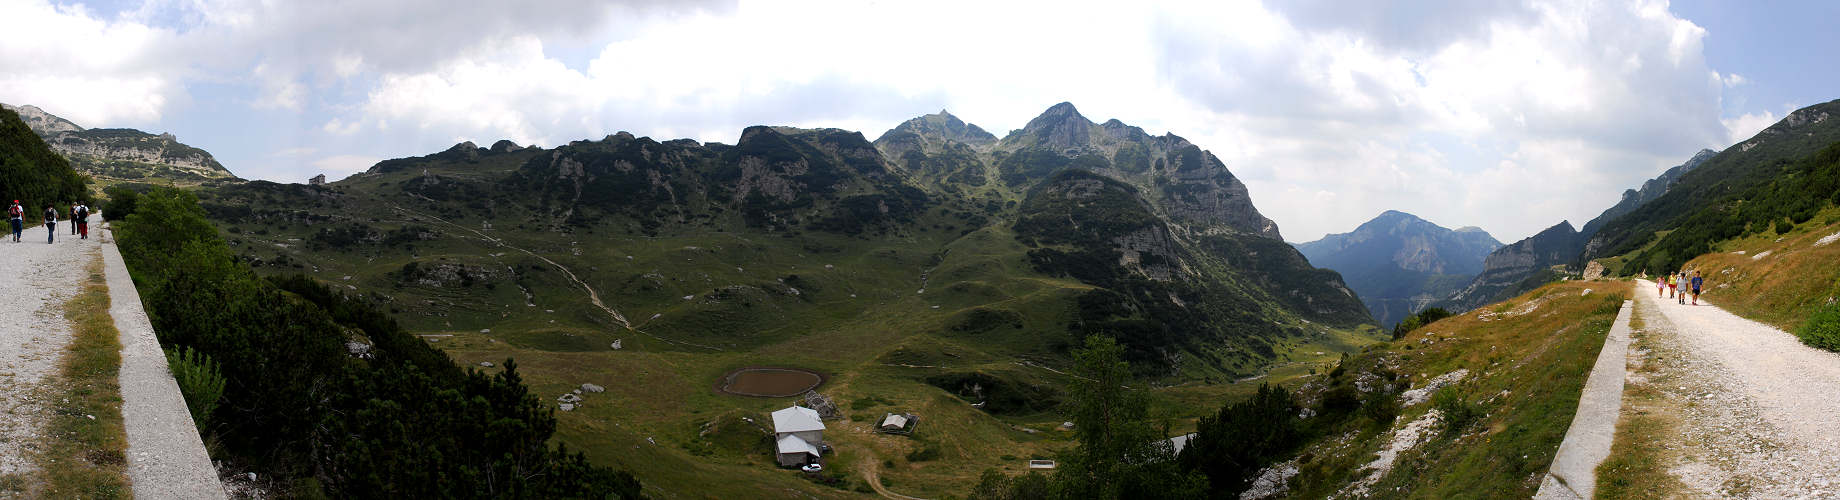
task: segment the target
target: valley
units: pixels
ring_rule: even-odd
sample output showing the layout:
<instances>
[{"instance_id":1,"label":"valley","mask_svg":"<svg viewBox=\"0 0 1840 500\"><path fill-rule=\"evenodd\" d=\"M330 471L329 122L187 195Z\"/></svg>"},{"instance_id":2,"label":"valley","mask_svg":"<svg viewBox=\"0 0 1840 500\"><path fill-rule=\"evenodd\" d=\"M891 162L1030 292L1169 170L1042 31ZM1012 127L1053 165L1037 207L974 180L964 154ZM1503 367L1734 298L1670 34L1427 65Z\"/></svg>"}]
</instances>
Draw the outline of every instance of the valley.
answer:
<instances>
[{"instance_id":1,"label":"valley","mask_svg":"<svg viewBox=\"0 0 1840 500\"><path fill-rule=\"evenodd\" d=\"M239 257L266 274L306 273L392 315L462 365L492 371L511 357L538 394L550 400L586 382L608 388L558 416L562 443L645 478L644 486L659 496L722 495L699 478L733 476L736 494L768 485L816 494L867 489L865 463L894 491L926 497L957 495L986 468L1022 472L1030 458L1050 458L1073 441L1057 408L1068 377L1068 348L1095 331L1135 339L1126 355L1155 393L1155 414L1179 434L1218 401L1311 373L1380 340L1378 329L1333 272L1312 269L1246 201L1245 192L1216 160L1174 136L1152 137L1115 121L1096 126L1062 103L1001 142L945 113L913 119L871 144L852 132L754 127L734 146L616 136L544 150L502 142L485 149L466 143L430 156L386 161L359 175L318 187L255 182L202 189L200 202ZM828 435L839 455L826 461L844 491L816 484L772 467L756 421L795 398L745 398L714 390L723 373L746 366L779 366L816 371L828 379L817 389L846 409ZM920 414L926 424L911 438L867 433L868 422L889 411ZM907 460L910 451L937 449L937 458Z\"/></svg>"}]
</instances>

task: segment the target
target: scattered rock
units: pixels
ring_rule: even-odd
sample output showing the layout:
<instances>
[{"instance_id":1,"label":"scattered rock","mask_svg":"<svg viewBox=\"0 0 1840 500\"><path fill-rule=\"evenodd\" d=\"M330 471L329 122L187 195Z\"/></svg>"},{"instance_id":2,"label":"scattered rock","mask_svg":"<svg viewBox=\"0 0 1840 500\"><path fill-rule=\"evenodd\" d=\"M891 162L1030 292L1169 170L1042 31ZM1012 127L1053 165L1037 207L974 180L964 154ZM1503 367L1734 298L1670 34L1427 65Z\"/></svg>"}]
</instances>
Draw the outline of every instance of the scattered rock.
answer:
<instances>
[{"instance_id":1,"label":"scattered rock","mask_svg":"<svg viewBox=\"0 0 1840 500\"><path fill-rule=\"evenodd\" d=\"M1774 251L1765 251L1757 253L1756 255L1751 256L1752 261L1759 260L1772 254Z\"/></svg>"},{"instance_id":2,"label":"scattered rock","mask_svg":"<svg viewBox=\"0 0 1840 500\"><path fill-rule=\"evenodd\" d=\"M479 366L489 368L494 367L494 363L487 361L483 361L479 363Z\"/></svg>"},{"instance_id":3,"label":"scattered rock","mask_svg":"<svg viewBox=\"0 0 1840 500\"><path fill-rule=\"evenodd\" d=\"M582 399L579 394L573 393L566 393L556 399L562 403L567 403L571 404L580 403Z\"/></svg>"},{"instance_id":4,"label":"scattered rock","mask_svg":"<svg viewBox=\"0 0 1840 500\"><path fill-rule=\"evenodd\" d=\"M623 348L623 344L622 339L615 339L610 345L613 350L619 350Z\"/></svg>"},{"instance_id":5,"label":"scattered rock","mask_svg":"<svg viewBox=\"0 0 1840 500\"><path fill-rule=\"evenodd\" d=\"M1819 247L1834 243L1836 241L1840 241L1840 232L1837 232L1823 237L1816 241L1814 245L1815 247Z\"/></svg>"},{"instance_id":6,"label":"scattered rock","mask_svg":"<svg viewBox=\"0 0 1840 500\"><path fill-rule=\"evenodd\" d=\"M482 329L481 328L480 333L484 334L488 334L491 333L491 329L487 328L489 329Z\"/></svg>"},{"instance_id":7,"label":"scattered rock","mask_svg":"<svg viewBox=\"0 0 1840 500\"><path fill-rule=\"evenodd\" d=\"M585 383L581 385L581 390L592 393L599 393L604 392L605 389L601 386L595 384L589 383Z\"/></svg>"},{"instance_id":8,"label":"scattered rock","mask_svg":"<svg viewBox=\"0 0 1840 500\"><path fill-rule=\"evenodd\" d=\"M573 410L576 406L575 404L567 403L559 403L559 410L561 411L568 412Z\"/></svg>"},{"instance_id":9,"label":"scattered rock","mask_svg":"<svg viewBox=\"0 0 1840 500\"><path fill-rule=\"evenodd\" d=\"M1581 293L1580 297L1589 295L1594 291L1591 289L1584 289Z\"/></svg>"},{"instance_id":10,"label":"scattered rock","mask_svg":"<svg viewBox=\"0 0 1840 500\"><path fill-rule=\"evenodd\" d=\"M1435 392L1444 387L1460 381L1467 377L1469 370L1465 369L1460 369L1441 375L1426 382L1424 386L1406 391L1400 395L1401 407L1407 407L1414 406L1428 401Z\"/></svg>"},{"instance_id":11,"label":"scattered rock","mask_svg":"<svg viewBox=\"0 0 1840 500\"><path fill-rule=\"evenodd\" d=\"M1606 271L1605 267L1600 263L1596 261L1592 261L1587 264L1581 277L1585 280L1594 280L1602 278L1605 275Z\"/></svg>"}]
</instances>

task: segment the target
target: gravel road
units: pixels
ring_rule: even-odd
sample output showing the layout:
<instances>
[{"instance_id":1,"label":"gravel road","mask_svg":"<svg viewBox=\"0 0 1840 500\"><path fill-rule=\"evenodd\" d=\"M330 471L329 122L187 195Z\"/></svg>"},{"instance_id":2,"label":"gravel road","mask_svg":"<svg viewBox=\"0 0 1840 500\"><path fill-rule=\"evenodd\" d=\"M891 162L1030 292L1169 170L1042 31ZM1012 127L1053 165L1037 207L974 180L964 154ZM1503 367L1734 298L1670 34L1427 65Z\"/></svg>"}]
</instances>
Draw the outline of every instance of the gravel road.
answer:
<instances>
[{"instance_id":1,"label":"gravel road","mask_svg":"<svg viewBox=\"0 0 1840 500\"><path fill-rule=\"evenodd\" d=\"M37 441L48 406L34 399L43 380L56 371L73 334L61 308L75 293L85 274L85 266L98 255L98 239L78 240L60 232L52 245L45 242L45 228L25 229L21 242L13 243L10 237L0 241L0 474L25 472L32 467L29 458L31 446Z\"/></svg>"},{"instance_id":2,"label":"gravel road","mask_svg":"<svg viewBox=\"0 0 1840 500\"><path fill-rule=\"evenodd\" d=\"M1699 306L1685 305L1647 293L1637 293L1641 315L1672 374L1661 391L1682 410L1682 426L1675 444L1682 458L1670 471L1699 494L1708 497L1759 498L1840 498L1840 354L1804 346L1791 334L1726 312L1702 298ZM1643 282L1636 290L1647 291L1654 283Z\"/></svg>"}]
</instances>

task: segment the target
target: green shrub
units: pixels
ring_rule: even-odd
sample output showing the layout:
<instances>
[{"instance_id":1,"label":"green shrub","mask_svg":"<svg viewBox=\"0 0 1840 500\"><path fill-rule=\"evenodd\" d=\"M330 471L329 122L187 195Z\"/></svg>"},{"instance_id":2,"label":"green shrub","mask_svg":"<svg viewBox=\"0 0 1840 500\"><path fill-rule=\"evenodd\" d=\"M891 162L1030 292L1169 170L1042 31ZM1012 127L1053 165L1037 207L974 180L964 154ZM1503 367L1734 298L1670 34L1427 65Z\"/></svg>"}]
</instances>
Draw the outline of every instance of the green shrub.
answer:
<instances>
[{"instance_id":1,"label":"green shrub","mask_svg":"<svg viewBox=\"0 0 1840 500\"><path fill-rule=\"evenodd\" d=\"M1446 436L1455 436L1459 435L1477 422L1484 415L1480 405L1467 401L1458 393L1456 387L1443 389L1433 397L1433 407L1442 414L1443 431Z\"/></svg>"},{"instance_id":2,"label":"green shrub","mask_svg":"<svg viewBox=\"0 0 1840 500\"><path fill-rule=\"evenodd\" d=\"M938 447L932 444L926 444L919 448L909 452L905 457L908 462L921 462L933 460L939 458L940 454Z\"/></svg>"},{"instance_id":3,"label":"green shrub","mask_svg":"<svg viewBox=\"0 0 1840 500\"><path fill-rule=\"evenodd\" d=\"M1777 220L1774 224L1774 231L1778 234L1785 234L1793 230L1793 224L1786 220Z\"/></svg>"},{"instance_id":4,"label":"green shrub","mask_svg":"<svg viewBox=\"0 0 1840 500\"><path fill-rule=\"evenodd\" d=\"M206 355L187 347L180 347L166 351L169 368L186 402L195 425L202 432L208 426L209 420L224 392L226 381L216 362Z\"/></svg>"},{"instance_id":5,"label":"green shrub","mask_svg":"<svg viewBox=\"0 0 1840 500\"><path fill-rule=\"evenodd\" d=\"M1840 351L1840 304L1828 304L1816 310L1808 322L1797 331L1798 337L1805 343L1811 346L1829 350Z\"/></svg>"}]
</instances>

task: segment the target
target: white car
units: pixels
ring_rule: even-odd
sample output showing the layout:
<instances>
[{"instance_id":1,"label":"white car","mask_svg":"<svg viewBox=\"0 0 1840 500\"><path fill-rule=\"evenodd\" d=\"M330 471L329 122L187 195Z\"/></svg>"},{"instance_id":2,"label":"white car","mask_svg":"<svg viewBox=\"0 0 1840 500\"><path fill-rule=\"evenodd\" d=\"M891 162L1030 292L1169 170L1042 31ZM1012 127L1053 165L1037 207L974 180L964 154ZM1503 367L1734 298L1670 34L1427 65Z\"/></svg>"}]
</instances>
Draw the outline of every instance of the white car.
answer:
<instances>
[{"instance_id":1,"label":"white car","mask_svg":"<svg viewBox=\"0 0 1840 500\"><path fill-rule=\"evenodd\" d=\"M805 472L812 473L821 472L823 469L822 465L817 463L813 463L805 465L800 469Z\"/></svg>"}]
</instances>

